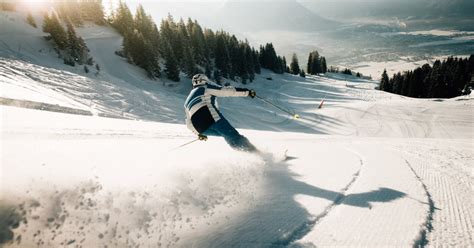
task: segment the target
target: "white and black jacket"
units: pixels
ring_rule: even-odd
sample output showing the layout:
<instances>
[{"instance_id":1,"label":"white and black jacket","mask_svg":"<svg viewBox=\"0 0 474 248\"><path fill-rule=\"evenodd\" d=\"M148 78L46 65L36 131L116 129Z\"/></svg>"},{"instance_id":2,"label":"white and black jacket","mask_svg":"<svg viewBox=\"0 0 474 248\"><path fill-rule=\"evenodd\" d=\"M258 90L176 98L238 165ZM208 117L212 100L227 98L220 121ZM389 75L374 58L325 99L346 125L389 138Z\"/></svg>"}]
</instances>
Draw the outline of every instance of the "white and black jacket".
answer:
<instances>
[{"instance_id":1,"label":"white and black jacket","mask_svg":"<svg viewBox=\"0 0 474 248\"><path fill-rule=\"evenodd\" d=\"M223 118L217 107L216 101L216 97L244 97L249 96L249 90L244 88L224 87L210 83L206 83L206 84L195 87L189 94L185 102L184 106L186 113L186 126L195 133L200 134L207 130L210 126L222 118Z\"/></svg>"}]
</instances>

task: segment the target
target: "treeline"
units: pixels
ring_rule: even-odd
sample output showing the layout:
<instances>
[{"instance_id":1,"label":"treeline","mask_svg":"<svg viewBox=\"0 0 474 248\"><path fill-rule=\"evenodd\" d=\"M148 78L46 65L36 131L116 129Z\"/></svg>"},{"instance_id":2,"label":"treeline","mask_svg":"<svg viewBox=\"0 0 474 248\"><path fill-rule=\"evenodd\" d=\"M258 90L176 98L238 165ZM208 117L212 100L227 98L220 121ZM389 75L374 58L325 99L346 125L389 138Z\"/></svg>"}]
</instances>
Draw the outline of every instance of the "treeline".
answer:
<instances>
[{"instance_id":1,"label":"treeline","mask_svg":"<svg viewBox=\"0 0 474 248\"><path fill-rule=\"evenodd\" d=\"M276 53L272 43L267 43L265 46L261 45L260 48L259 56L259 60L261 67L267 69L271 70L276 73L283 74L281 73L289 72L289 67L288 69L286 58L278 55Z\"/></svg>"},{"instance_id":2,"label":"treeline","mask_svg":"<svg viewBox=\"0 0 474 248\"><path fill-rule=\"evenodd\" d=\"M308 57L307 68L307 73L313 75L315 75L321 73L326 73L328 69L325 57L319 55L318 51L311 51Z\"/></svg>"},{"instance_id":3,"label":"treeline","mask_svg":"<svg viewBox=\"0 0 474 248\"><path fill-rule=\"evenodd\" d=\"M421 98L450 98L470 93L470 83L474 74L474 54L467 59L452 57L442 61L436 60L432 66L426 64L411 71L407 71L400 73L394 74L392 78L388 77L386 70L384 70L380 84L380 89L385 91L410 97Z\"/></svg>"},{"instance_id":4,"label":"treeline","mask_svg":"<svg viewBox=\"0 0 474 248\"><path fill-rule=\"evenodd\" d=\"M320 56L318 51L314 50L314 51L310 52L308 58L306 70L306 73L302 68L301 70L298 60L297 56L295 53L293 54L289 69L287 69L288 72L292 74L297 75L299 74L300 76L305 77L307 71L308 74L315 75L322 73L326 73L328 70L326 61L325 57L321 56Z\"/></svg>"},{"instance_id":5,"label":"treeline","mask_svg":"<svg viewBox=\"0 0 474 248\"><path fill-rule=\"evenodd\" d=\"M118 7L112 10L110 16L105 17L101 0L69 0L55 2L55 10L52 14L46 13L44 17L43 31L49 34L46 38L53 41L55 45L55 49L67 65L83 64L93 65L93 60L89 55L89 51L83 39L77 35L74 27L82 26L85 21L92 21L98 24L109 24L117 30L123 37L123 47L116 54L125 58L128 62L144 69L150 78L165 76L174 81L180 81L180 73L184 72L188 78L197 73L204 73L219 83L223 77L233 80L239 80L244 83L254 80L255 74L259 74L262 68L269 69L276 73L290 72L285 57L277 54L272 43L263 45L257 50L249 45L247 40L243 41L224 31L215 31L201 27L199 23L190 19L175 21L171 15L161 21L159 28L140 4L134 15L123 1L119 1ZM34 19L29 14L27 21L30 25L36 26ZM84 71L88 72L86 66Z\"/></svg>"},{"instance_id":6,"label":"treeline","mask_svg":"<svg viewBox=\"0 0 474 248\"><path fill-rule=\"evenodd\" d=\"M160 77L161 71L159 57L161 48L160 35L157 27L150 16L146 14L141 4L137 9L137 12L134 18L127 5L121 1L120 1L117 9L113 11L109 19L110 24L123 36L123 50L115 52L119 55L127 58L128 62L136 65L146 70L150 78ZM177 67L169 66L166 71L171 77L179 79L179 72Z\"/></svg>"},{"instance_id":7,"label":"treeline","mask_svg":"<svg viewBox=\"0 0 474 248\"><path fill-rule=\"evenodd\" d=\"M292 58L289 69L288 68L289 73L296 75L300 74L300 75L304 77L305 75L305 74L304 70L300 68L299 61L297 57L296 53L293 53Z\"/></svg>"},{"instance_id":8,"label":"treeline","mask_svg":"<svg viewBox=\"0 0 474 248\"><path fill-rule=\"evenodd\" d=\"M145 69L151 78L160 77L163 71L167 78L176 81L180 81L180 70L190 77L197 73L204 73L218 82L223 78L234 80L240 80L244 83L253 81L256 73L260 73L262 67L278 73L285 73L286 63L286 58L277 55L271 43L261 46L259 52L250 46L248 42L239 40L235 36L223 31L214 32L213 30L201 27L197 21L189 19L185 22L182 18L176 22L171 15L161 21L159 28L140 4L134 16L124 2L120 1L118 6L113 12L109 20L111 24L124 38L122 51L117 51L117 54L124 57L131 63Z\"/></svg>"},{"instance_id":9,"label":"treeline","mask_svg":"<svg viewBox=\"0 0 474 248\"><path fill-rule=\"evenodd\" d=\"M106 24L102 0L63 0L61 1L55 1L55 9L59 17L64 21L69 20L73 25L78 26L83 25L84 21L91 21L99 25L103 25Z\"/></svg>"},{"instance_id":10,"label":"treeline","mask_svg":"<svg viewBox=\"0 0 474 248\"><path fill-rule=\"evenodd\" d=\"M99 25L105 25L106 21L103 9L102 0L67 0L63 1L54 1L55 10L50 14L46 12L43 19L43 31L49 34L45 39L50 40L56 45L55 49L59 55L63 60L65 64L72 66L85 64L84 70L87 74L89 70L86 65L92 66L94 64L93 59L89 54L89 50L86 45L85 41L75 32L75 27L82 26L85 21L91 21ZM35 28L36 24L30 13L27 18L27 22ZM101 67L96 64L97 74ZM64 28L62 23L65 23L66 28Z\"/></svg>"},{"instance_id":11,"label":"treeline","mask_svg":"<svg viewBox=\"0 0 474 248\"><path fill-rule=\"evenodd\" d=\"M45 13L44 17L43 26L43 31L50 34L45 38L48 40L52 40L56 46L56 50L63 59L65 64L75 66L76 63L81 65L87 63L88 65L92 65L93 61L89 54L89 50L86 45L82 37L78 36L72 23L69 19L66 19L66 31L61 24L56 14L54 13L51 14Z\"/></svg>"}]
</instances>

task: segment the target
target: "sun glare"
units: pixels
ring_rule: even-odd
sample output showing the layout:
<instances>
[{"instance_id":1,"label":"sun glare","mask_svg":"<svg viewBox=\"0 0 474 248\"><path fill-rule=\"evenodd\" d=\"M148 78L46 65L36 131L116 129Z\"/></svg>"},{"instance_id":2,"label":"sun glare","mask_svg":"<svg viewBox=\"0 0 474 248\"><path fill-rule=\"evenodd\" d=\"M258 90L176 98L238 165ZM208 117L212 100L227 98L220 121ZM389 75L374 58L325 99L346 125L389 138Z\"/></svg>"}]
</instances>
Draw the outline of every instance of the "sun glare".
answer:
<instances>
[{"instance_id":1,"label":"sun glare","mask_svg":"<svg viewBox=\"0 0 474 248\"><path fill-rule=\"evenodd\" d=\"M50 7L52 3L52 1L48 0L21 0L19 1L20 5L26 9L33 11L41 11L46 9Z\"/></svg>"}]
</instances>

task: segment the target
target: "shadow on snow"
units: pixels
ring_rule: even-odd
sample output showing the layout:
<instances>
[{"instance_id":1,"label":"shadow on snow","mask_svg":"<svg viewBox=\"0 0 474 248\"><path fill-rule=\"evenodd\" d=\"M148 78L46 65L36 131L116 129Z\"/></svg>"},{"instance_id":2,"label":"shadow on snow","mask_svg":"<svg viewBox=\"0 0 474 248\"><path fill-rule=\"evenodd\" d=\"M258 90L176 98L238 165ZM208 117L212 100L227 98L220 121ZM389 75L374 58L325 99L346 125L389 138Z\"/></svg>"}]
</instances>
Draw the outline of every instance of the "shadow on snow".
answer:
<instances>
[{"instance_id":1,"label":"shadow on snow","mask_svg":"<svg viewBox=\"0 0 474 248\"><path fill-rule=\"evenodd\" d=\"M230 228L216 232L209 239L198 241L195 245L199 247L285 247L307 234L315 224L331 211L332 206L345 205L363 208L373 208L372 204L377 202L387 203L406 196L403 192L388 188L381 188L366 192L346 195L340 192L325 189L302 182L296 179L298 175L289 171L288 164L281 162L268 166L266 173L266 180L264 196L256 205L243 216L238 217L237 223L231 223ZM294 199L298 195L305 195L330 201L324 208L322 213L316 217L312 215Z\"/></svg>"}]
</instances>

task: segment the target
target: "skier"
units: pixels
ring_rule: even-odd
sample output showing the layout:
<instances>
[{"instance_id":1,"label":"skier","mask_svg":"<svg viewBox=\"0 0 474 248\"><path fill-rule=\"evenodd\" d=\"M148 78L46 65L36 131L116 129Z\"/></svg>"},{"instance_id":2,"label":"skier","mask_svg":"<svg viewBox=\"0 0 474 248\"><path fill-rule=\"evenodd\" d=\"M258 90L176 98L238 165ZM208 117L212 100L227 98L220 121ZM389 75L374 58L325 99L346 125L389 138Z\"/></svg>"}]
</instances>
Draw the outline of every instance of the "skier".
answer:
<instances>
[{"instance_id":1,"label":"skier","mask_svg":"<svg viewBox=\"0 0 474 248\"><path fill-rule=\"evenodd\" d=\"M205 74L195 74L192 79L193 88L186 99L184 106L186 114L186 126L198 136L200 140L206 140L208 136L222 136L233 149L244 151L253 152L257 151L256 147L250 143L248 139L242 135L226 120L217 107L216 97L249 97L253 98L257 95L255 91L244 88L226 87L222 87L211 82Z\"/></svg>"}]
</instances>

